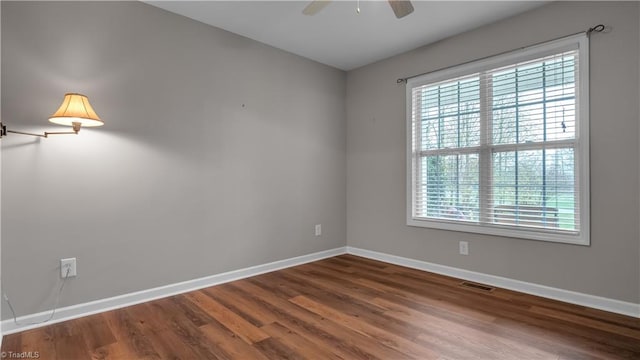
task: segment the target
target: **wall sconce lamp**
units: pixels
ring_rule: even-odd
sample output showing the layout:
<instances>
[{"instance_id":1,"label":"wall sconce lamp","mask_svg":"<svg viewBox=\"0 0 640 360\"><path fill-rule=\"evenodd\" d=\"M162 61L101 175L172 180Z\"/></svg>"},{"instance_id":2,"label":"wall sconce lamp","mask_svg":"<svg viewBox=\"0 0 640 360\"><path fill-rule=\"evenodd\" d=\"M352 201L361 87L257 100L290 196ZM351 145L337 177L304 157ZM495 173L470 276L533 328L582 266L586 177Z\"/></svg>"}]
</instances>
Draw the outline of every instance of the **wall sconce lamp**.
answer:
<instances>
[{"instance_id":1,"label":"wall sconce lamp","mask_svg":"<svg viewBox=\"0 0 640 360\"><path fill-rule=\"evenodd\" d=\"M84 95L76 93L67 93L60 107L49 119L50 122L61 125L72 126L73 131L65 132L44 132L44 134L37 134L10 130L6 129L6 126L0 122L0 138L8 133L12 133L46 138L50 135L77 134L80 130L82 126L90 127L101 126L105 124L98 116L90 104L88 98Z\"/></svg>"}]
</instances>

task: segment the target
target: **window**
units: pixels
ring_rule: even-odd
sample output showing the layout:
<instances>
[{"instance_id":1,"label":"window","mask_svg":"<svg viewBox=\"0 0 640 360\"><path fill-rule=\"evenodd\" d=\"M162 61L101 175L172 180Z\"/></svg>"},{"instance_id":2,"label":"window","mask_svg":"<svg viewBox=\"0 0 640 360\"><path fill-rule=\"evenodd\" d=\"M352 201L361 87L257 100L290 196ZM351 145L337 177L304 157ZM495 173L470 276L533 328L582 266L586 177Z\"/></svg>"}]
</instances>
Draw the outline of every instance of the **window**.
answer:
<instances>
[{"instance_id":1,"label":"window","mask_svg":"<svg viewBox=\"0 0 640 360\"><path fill-rule=\"evenodd\" d=\"M588 40L586 35L577 35L416 77L407 81L407 180L407 225L585 245L589 245L588 94Z\"/></svg>"}]
</instances>

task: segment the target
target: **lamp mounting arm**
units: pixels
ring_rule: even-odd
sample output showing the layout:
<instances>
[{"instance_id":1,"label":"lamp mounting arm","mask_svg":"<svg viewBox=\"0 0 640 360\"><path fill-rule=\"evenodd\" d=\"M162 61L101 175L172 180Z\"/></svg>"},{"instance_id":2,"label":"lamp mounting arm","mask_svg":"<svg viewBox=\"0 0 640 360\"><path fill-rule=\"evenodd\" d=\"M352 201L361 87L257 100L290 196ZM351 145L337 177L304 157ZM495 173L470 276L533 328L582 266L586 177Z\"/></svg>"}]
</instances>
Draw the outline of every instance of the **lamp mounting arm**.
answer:
<instances>
[{"instance_id":1,"label":"lamp mounting arm","mask_svg":"<svg viewBox=\"0 0 640 360\"><path fill-rule=\"evenodd\" d=\"M81 128L81 122L72 122L73 131L67 132L44 132L44 134L40 134L24 132L12 130L8 130L4 124L0 122L0 138L7 135L7 133L12 133L16 134L32 136L37 137L48 138L49 135L67 135L78 134Z\"/></svg>"}]
</instances>

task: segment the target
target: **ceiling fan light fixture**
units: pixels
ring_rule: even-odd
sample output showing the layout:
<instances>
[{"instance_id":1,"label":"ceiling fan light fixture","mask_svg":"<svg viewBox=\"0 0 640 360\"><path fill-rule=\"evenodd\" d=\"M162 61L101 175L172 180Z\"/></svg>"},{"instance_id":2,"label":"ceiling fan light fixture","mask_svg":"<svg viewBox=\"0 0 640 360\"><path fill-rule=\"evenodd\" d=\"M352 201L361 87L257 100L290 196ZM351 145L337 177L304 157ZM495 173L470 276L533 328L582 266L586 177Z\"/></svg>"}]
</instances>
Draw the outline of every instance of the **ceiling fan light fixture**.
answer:
<instances>
[{"instance_id":1,"label":"ceiling fan light fixture","mask_svg":"<svg viewBox=\"0 0 640 360\"><path fill-rule=\"evenodd\" d=\"M310 16L314 15L326 7L331 1L332 0L315 0L311 2L303 9L302 14Z\"/></svg>"},{"instance_id":2,"label":"ceiling fan light fixture","mask_svg":"<svg viewBox=\"0 0 640 360\"><path fill-rule=\"evenodd\" d=\"M415 10L410 0L387 0L392 9L395 15L398 19L402 18L410 14Z\"/></svg>"},{"instance_id":3,"label":"ceiling fan light fixture","mask_svg":"<svg viewBox=\"0 0 640 360\"><path fill-rule=\"evenodd\" d=\"M393 11L395 15L398 19L402 18L410 14L415 10L410 0L387 0ZM312 16L319 12L327 6L332 0L313 0L303 9L302 13L305 15ZM359 0L355 11L359 14L360 13Z\"/></svg>"}]
</instances>

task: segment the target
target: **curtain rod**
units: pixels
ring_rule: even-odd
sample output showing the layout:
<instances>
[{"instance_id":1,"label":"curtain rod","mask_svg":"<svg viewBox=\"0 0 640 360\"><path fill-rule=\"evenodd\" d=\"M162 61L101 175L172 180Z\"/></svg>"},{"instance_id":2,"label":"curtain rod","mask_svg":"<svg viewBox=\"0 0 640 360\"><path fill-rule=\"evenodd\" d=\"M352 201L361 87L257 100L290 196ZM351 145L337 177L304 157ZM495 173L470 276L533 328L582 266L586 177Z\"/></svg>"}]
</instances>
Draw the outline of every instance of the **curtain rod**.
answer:
<instances>
[{"instance_id":1,"label":"curtain rod","mask_svg":"<svg viewBox=\"0 0 640 360\"><path fill-rule=\"evenodd\" d=\"M578 32L573 34L561 37L532 44L527 46L515 49L506 51L496 54L472 60L451 66L449 66L407 77L397 79L397 84L406 83L410 79L429 74L438 71L444 70L452 67L459 66L467 64L478 61L484 60L492 57L501 55L529 47L543 44L547 42L561 39L576 35L585 33L588 37L594 32L603 32L607 27L603 24L599 24L584 31Z\"/></svg>"}]
</instances>

